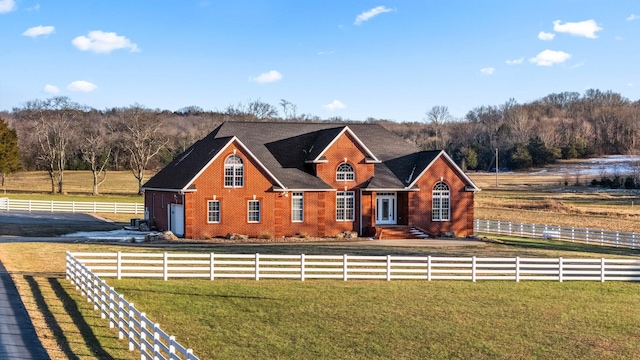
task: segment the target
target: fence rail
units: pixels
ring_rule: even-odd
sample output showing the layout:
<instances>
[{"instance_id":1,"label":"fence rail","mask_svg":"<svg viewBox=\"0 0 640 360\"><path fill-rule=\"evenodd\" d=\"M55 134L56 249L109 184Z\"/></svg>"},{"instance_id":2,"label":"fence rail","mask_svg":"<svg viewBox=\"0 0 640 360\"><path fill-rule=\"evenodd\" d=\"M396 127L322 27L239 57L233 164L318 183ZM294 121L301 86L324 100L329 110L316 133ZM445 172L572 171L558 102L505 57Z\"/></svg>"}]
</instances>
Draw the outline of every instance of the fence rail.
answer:
<instances>
[{"instance_id":1,"label":"fence rail","mask_svg":"<svg viewBox=\"0 0 640 360\"><path fill-rule=\"evenodd\" d=\"M513 280L517 282L524 280L566 281L571 280L596 281L640 281L640 259L626 259L584 258L580 259L560 258L525 258L441 257L425 256L419 257L395 256L311 255L224 254L212 253L191 254L181 253L72 253L71 255L97 276L121 278L130 277L144 277L168 279L173 278L205 278L211 280L219 278L244 278L257 280L279 278L304 280L309 279L340 279L345 281L355 279L399 280L403 279L438 280Z\"/></svg>"},{"instance_id":2,"label":"fence rail","mask_svg":"<svg viewBox=\"0 0 640 360\"><path fill-rule=\"evenodd\" d=\"M66 259L66 276L76 287L88 301L93 303L95 310L99 310L102 318L108 318L110 328L117 328L119 339L127 339L130 352L137 349L141 355L141 359L188 360L198 360L191 349L187 349L176 341L174 336L170 336L160 328L159 324L153 322L142 312L135 308L134 304L129 302L80 261L74 257L71 253L67 252Z\"/></svg>"},{"instance_id":3,"label":"fence rail","mask_svg":"<svg viewBox=\"0 0 640 360\"><path fill-rule=\"evenodd\" d=\"M639 248L640 234L632 232L626 232L603 230L535 224L490 220L484 220L476 219L474 223L474 229L475 233L497 234L524 237L543 238L606 246L625 247L633 249Z\"/></svg>"},{"instance_id":4,"label":"fence rail","mask_svg":"<svg viewBox=\"0 0 640 360\"><path fill-rule=\"evenodd\" d=\"M0 210L12 211L36 211L59 212L87 213L142 214L144 213L144 204L140 203L94 202L57 201L39 200L19 200L4 198L0 198Z\"/></svg>"}]
</instances>

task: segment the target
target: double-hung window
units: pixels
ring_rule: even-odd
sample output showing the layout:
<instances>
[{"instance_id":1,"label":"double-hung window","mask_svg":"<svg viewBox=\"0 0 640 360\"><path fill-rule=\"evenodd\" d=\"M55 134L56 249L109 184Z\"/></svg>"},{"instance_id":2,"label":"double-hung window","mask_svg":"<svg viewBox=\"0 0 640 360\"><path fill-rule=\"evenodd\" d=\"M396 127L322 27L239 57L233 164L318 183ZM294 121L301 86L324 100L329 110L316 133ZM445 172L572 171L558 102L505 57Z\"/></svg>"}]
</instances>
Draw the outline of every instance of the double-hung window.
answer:
<instances>
[{"instance_id":1,"label":"double-hung window","mask_svg":"<svg viewBox=\"0 0 640 360\"><path fill-rule=\"evenodd\" d=\"M304 222L304 192L292 192L292 222Z\"/></svg>"},{"instance_id":2,"label":"double-hung window","mask_svg":"<svg viewBox=\"0 0 640 360\"><path fill-rule=\"evenodd\" d=\"M259 223L261 220L261 201L259 200L249 200L248 203L248 211L247 218L249 223Z\"/></svg>"},{"instance_id":3,"label":"double-hung window","mask_svg":"<svg viewBox=\"0 0 640 360\"><path fill-rule=\"evenodd\" d=\"M434 187L432 193L432 221L450 221L450 192L449 188L447 184L443 182L438 182Z\"/></svg>"},{"instance_id":4,"label":"double-hung window","mask_svg":"<svg viewBox=\"0 0 640 360\"><path fill-rule=\"evenodd\" d=\"M337 192L336 199L336 221L354 221L354 213L355 197L353 191L344 191L342 192Z\"/></svg>"},{"instance_id":5,"label":"double-hung window","mask_svg":"<svg viewBox=\"0 0 640 360\"><path fill-rule=\"evenodd\" d=\"M208 223L220 223L220 218L221 213L220 204L220 200L209 200L208 203Z\"/></svg>"},{"instance_id":6,"label":"double-hung window","mask_svg":"<svg viewBox=\"0 0 640 360\"><path fill-rule=\"evenodd\" d=\"M237 155L233 154L226 158L224 165L224 187L238 188L242 188L244 185L244 168L242 158Z\"/></svg>"}]
</instances>

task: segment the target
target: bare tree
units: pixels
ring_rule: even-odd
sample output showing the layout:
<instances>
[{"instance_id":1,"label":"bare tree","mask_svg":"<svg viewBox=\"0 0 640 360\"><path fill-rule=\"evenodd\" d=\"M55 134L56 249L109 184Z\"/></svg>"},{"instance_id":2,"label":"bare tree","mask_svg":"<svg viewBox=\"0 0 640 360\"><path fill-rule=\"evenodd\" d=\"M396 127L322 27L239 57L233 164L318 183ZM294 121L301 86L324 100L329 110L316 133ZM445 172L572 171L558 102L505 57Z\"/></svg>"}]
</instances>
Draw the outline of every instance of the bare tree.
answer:
<instances>
[{"instance_id":1,"label":"bare tree","mask_svg":"<svg viewBox=\"0 0 640 360\"><path fill-rule=\"evenodd\" d=\"M453 118L450 113L447 106L433 106L426 114L427 116L425 120L429 122L433 127L435 131L436 138L436 142L435 144L437 149L442 149L444 146L444 125L449 122L453 120Z\"/></svg>"},{"instance_id":2,"label":"bare tree","mask_svg":"<svg viewBox=\"0 0 640 360\"><path fill-rule=\"evenodd\" d=\"M165 146L168 143L168 139L164 132L163 126L165 119L152 111L138 104L135 104L127 108L119 109L116 113L116 128L120 132L122 141L122 146L129 155L129 166L134 176L138 181L138 193L141 194L141 187L145 178L145 171L149 163Z\"/></svg>"},{"instance_id":3,"label":"bare tree","mask_svg":"<svg viewBox=\"0 0 640 360\"><path fill-rule=\"evenodd\" d=\"M99 186L106 180L108 163L115 144L110 137L113 129L108 122L109 118L100 115L95 112L93 112L84 117L84 123L79 135L81 139L79 143L79 148L82 159L88 163L92 172L93 180L92 195L99 195Z\"/></svg>"},{"instance_id":4,"label":"bare tree","mask_svg":"<svg viewBox=\"0 0 640 360\"><path fill-rule=\"evenodd\" d=\"M79 119L85 108L66 97L54 97L43 101L37 100L27 102L22 109L14 109L24 121L24 131L29 132L37 149L37 162L46 169L51 179L51 192L63 194L64 172L66 165L67 155L72 141L72 137Z\"/></svg>"},{"instance_id":5,"label":"bare tree","mask_svg":"<svg viewBox=\"0 0 640 360\"><path fill-rule=\"evenodd\" d=\"M254 101L250 100L245 104L239 102L236 106L230 105L225 109L225 115L232 118L233 120L256 121L267 121L276 119L278 116L277 108L270 104L263 102L259 99Z\"/></svg>"},{"instance_id":6,"label":"bare tree","mask_svg":"<svg viewBox=\"0 0 640 360\"><path fill-rule=\"evenodd\" d=\"M297 117L297 106L294 104L282 98L279 104L283 108L283 112L286 120L295 120Z\"/></svg>"}]
</instances>

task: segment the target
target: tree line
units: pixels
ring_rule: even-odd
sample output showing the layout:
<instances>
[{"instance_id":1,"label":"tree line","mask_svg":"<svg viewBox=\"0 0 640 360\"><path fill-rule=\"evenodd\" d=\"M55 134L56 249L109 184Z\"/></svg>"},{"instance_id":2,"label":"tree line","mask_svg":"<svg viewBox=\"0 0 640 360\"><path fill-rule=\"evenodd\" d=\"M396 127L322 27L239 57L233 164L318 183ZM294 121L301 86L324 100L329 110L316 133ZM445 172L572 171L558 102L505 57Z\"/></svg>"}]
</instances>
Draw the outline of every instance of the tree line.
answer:
<instances>
[{"instance_id":1,"label":"tree line","mask_svg":"<svg viewBox=\"0 0 640 360\"><path fill-rule=\"evenodd\" d=\"M221 111L205 111L197 106L189 106L176 111L151 109L137 103L127 107L99 110L76 103L65 97L54 97L49 99L29 101L9 112L0 112L0 177L18 170L45 170L49 175L52 193L64 193L64 170L90 170L93 175L93 194L99 194L99 186L106 178L108 171L129 169L141 186L145 180L145 171L159 169L224 121L313 121L350 122L340 117L325 119L309 114L298 114L296 104L283 100L276 106L255 99L229 106ZM466 170L488 170L495 165L495 150L500 152L500 164L511 169L520 169L549 164L561 158L568 159L598 155L636 153L639 149L638 137L640 129L640 101L630 101L617 93L591 89L582 94L574 92L555 93L522 105L511 98L503 104L481 106L471 109L463 119L455 119L445 106L434 106L426 112L422 122L399 122L383 119L367 118L365 122L379 124L424 150L444 149Z\"/></svg>"}]
</instances>

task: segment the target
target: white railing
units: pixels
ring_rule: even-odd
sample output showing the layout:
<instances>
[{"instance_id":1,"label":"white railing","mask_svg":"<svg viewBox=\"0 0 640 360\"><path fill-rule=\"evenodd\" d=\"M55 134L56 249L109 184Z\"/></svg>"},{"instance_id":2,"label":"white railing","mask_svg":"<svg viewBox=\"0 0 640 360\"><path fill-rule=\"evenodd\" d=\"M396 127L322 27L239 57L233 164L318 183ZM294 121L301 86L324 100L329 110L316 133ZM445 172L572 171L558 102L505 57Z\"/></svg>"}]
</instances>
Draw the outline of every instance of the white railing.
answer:
<instances>
[{"instance_id":1,"label":"white railing","mask_svg":"<svg viewBox=\"0 0 640 360\"><path fill-rule=\"evenodd\" d=\"M175 360L181 359L190 360L198 360L191 349L187 349L176 341L174 336L170 336L160 328L159 324L153 322L142 312L135 308L133 303L126 301L122 295L118 293L103 280L95 274L72 254L67 251L66 260L66 276L76 287L88 301L93 303L95 310L99 310L102 318L108 318L110 328L117 328L119 339L127 339L130 351L139 350L142 359L158 359Z\"/></svg>"},{"instance_id":2,"label":"white railing","mask_svg":"<svg viewBox=\"0 0 640 360\"><path fill-rule=\"evenodd\" d=\"M19 200L4 198L0 198L0 210L13 211L36 211L59 212L88 213L107 213L140 214L144 213L144 204L140 203L127 203L105 202L86 202L64 201L32 200Z\"/></svg>"},{"instance_id":3,"label":"white railing","mask_svg":"<svg viewBox=\"0 0 640 360\"><path fill-rule=\"evenodd\" d=\"M542 238L583 243L597 245L602 245L620 247L625 247L633 249L639 248L640 234L632 232L626 232L603 230L535 224L490 220L484 220L476 219L474 223L474 233L498 234L521 237Z\"/></svg>"},{"instance_id":4,"label":"white railing","mask_svg":"<svg viewBox=\"0 0 640 360\"><path fill-rule=\"evenodd\" d=\"M167 279L174 278L205 278L211 280L219 278L244 278L257 280L279 278L304 280L309 279L339 279L343 280L362 279L396 280L405 279L438 280L539 280L562 281L569 280L612 281L640 281L640 259L612 259L598 258L586 259L513 257L509 258L402 256L307 255L228 254L208 253L193 254L178 253L73 253L69 255L84 265L97 276L121 278L130 277L146 277Z\"/></svg>"}]
</instances>

